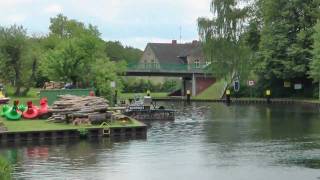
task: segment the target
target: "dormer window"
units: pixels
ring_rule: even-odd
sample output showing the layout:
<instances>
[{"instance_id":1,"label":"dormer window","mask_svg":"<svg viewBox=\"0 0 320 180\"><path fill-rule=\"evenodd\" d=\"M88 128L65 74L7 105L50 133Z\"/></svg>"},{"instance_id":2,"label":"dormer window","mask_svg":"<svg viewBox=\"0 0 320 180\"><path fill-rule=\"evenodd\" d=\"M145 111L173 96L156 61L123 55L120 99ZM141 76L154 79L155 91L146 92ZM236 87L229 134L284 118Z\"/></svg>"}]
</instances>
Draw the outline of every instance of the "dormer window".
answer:
<instances>
[{"instance_id":1,"label":"dormer window","mask_svg":"<svg viewBox=\"0 0 320 180\"><path fill-rule=\"evenodd\" d=\"M196 68L200 68L200 60L196 59L195 61L194 59L194 67Z\"/></svg>"}]
</instances>

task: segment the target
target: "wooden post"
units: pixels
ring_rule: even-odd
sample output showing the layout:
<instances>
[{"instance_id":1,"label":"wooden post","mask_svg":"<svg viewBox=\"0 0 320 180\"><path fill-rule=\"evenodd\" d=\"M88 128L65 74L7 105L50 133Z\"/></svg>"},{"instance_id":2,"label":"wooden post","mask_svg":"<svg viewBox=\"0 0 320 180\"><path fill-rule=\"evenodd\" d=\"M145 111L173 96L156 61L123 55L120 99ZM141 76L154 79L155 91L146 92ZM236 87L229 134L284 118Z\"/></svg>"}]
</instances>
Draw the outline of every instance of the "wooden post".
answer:
<instances>
[{"instance_id":1,"label":"wooden post","mask_svg":"<svg viewBox=\"0 0 320 180\"><path fill-rule=\"evenodd\" d=\"M270 90L266 90L266 92L267 104L271 104L271 91Z\"/></svg>"},{"instance_id":2,"label":"wooden post","mask_svg":"<svg viewBox=\"0 0 320 180\"><path fill-rule=\"evenodd\" d=\"M187 103L190 104L190 99L191 95L190 90L187 90Z\"/></svg>"},{"instance_id":3,"label":"wooden post","mask_svg":"<svg viewBox=\"0 0 320 180\"><path fill-rule=\"evenodd\" d=\"M230 95L231 94L229 89L227 89L226 92L226 104L229 105L231 104L231 100Z\"/></svg>"}]
</instances>

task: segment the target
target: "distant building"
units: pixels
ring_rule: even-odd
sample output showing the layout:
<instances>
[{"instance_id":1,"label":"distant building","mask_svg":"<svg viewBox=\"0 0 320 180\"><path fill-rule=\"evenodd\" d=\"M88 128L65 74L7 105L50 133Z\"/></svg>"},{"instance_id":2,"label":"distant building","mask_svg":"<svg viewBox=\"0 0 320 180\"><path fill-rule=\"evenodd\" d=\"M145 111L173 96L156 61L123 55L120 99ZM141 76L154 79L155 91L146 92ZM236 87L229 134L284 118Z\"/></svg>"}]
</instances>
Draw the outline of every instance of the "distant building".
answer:
<instances>
[{"instance_id":1,"label":"distant building","mask_svg":"<svg viewBox=\"0 0 320 180\"><path fill-rule=\"evenodd\" d=\"M175 96L185 95L188 90L195 96L205 90L215 82L215 78L206 75L204 71L210 64L210 62L206 60L203 50L201 42L195 40L189 43L178 43L175 39L170 43L148 43L141 58L139 63L140 67L143 66L142 68L150 70L157 69L153 72L176 72L176 75L180 75L181 80L181 89L169 94ZM179 74L179 70L186 70L187 74ZM164 74L163 74L165 76L169 76Z\"/></svg>"},{"instance_id":2,"label":"distant building","mask_svg":"<svg viewBox=\"0 0 320 180\"><path fill-rule=\"evenodd\" d=\"M196 68L202 65L209 64L209 62L205 60L205 57L203 52L201 43L195 40L191 43L187 43L179 44L176 40L172 40L172 43L148 43L141 58L140 63L149 64L156 66L175 65L190 65Z\"/></svg>"}]
</instances>

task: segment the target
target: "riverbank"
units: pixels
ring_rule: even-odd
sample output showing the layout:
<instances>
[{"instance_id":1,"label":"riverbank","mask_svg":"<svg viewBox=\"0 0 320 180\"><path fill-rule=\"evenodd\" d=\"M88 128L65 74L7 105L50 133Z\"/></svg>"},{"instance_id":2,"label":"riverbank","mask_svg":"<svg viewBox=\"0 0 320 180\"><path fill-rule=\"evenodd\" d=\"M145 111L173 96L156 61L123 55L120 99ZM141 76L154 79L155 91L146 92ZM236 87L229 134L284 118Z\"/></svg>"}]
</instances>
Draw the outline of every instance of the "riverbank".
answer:
<instances>
[{"instance_id":1,"label":"riverbank","mask_svg":"<svg viewBox=\"0 0 320 180\"><path fill-rule=\"evenodd\" d=\"M270 100L270 104L308 104L313 105L320 106L320 100L312 99L308 99L288 98L271 98ZM231 103L242 104L259 104L268 103L266 98L231 98ZM187 98L185 97L164 97L158 98L156 97L152 99L155 101L187 101ZM191 98L190 101L193 102L220 102L225 103L226 101L226 99L203 99Z\"/></svg>"},{"instance_id":2,"label":"riverbank","mask_svg":"<svg viewBox=\"0 0 320 180\"><path fill-rule=\"evenodd\" d=\"M0 133L0 143L16 142L18 143L28 141L54 140L59 139L69 139L92 138L96 139L104 137L117 138L115 137L124 138L146 138L147 128L145 124L134 119L130 119L130 121L122 122L124 121L116 122L105 123L102 125L82 125L76 126L69 124L48 122L44 120L29 120L11 121L3 120L4 125L7 127L7 131Z\"/></svg>"}]
</instances>

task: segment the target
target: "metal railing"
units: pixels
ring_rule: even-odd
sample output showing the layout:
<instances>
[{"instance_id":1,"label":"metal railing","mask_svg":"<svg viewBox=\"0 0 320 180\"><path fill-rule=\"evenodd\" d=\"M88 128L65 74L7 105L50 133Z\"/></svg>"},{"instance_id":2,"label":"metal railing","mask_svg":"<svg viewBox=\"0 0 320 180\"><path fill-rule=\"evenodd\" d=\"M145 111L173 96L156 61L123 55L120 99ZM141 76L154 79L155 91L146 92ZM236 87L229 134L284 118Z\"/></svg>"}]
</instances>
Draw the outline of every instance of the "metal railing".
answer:
<instances>
[{"instance_id":1,"label":"metal railing","mask_svg":"<svg viewBox=\"0 0 320 180\"><path fill-rule=\"evenodd\" d=\"M208 65L206 64L177 64L151 63L136 63L132 64L128 64L127 69L129 71L138 71L157 72L178 72L176 73L183 72L202 72L204 73L208 71Z\"/></svg>"}]
</instances>

